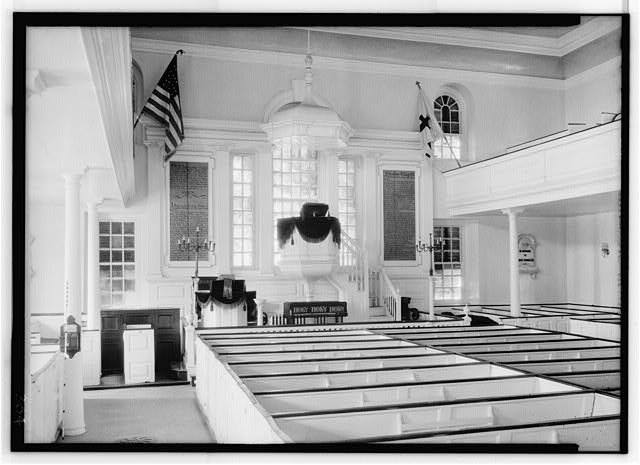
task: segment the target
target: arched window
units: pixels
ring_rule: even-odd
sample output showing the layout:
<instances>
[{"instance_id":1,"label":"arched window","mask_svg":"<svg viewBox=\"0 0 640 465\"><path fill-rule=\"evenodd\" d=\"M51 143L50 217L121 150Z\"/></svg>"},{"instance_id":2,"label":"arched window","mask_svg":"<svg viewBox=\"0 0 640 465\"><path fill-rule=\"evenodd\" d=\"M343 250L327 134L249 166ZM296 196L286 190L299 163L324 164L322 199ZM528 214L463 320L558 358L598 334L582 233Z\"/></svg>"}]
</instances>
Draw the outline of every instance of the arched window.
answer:
<instances>
[{"instance_id":1,"label":"arched window","mask_svg":"<svg viewBox=\"0 0 640 465\"><path fill-rule=\"evenodd\" d=\"M447 140L439 139L434 143L434 158L450 159L454 158L461 159L462 151L462 139L461 135L462 131L461 125L462 119L462 111L458 102L455 98L448 94L444 94L437 97L434 102L434 112Z\"/></svg>"}]
</instances>

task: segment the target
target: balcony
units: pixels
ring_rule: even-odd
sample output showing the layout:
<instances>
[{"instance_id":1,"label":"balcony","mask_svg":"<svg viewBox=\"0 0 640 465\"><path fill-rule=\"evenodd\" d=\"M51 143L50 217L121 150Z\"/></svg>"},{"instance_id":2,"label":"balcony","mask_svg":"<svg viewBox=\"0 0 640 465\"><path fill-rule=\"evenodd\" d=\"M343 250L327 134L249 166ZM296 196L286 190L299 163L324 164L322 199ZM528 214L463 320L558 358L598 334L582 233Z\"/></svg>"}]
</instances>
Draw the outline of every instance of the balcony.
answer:
<instances>
[{"instance_id":1,"label":"balcony","mask_svg":"<svg viewBox=\"0 0 640 465\"><path fill-rule=\"evenodd\" d=\"M451 216L479 214L507 208L545 203L619 191L621 187L621 121L616 121L577 132L559 135L555 138L541 138L538 143L524 143L521 149L445 172L448 211Z\"/></svg>"}]
</instances>

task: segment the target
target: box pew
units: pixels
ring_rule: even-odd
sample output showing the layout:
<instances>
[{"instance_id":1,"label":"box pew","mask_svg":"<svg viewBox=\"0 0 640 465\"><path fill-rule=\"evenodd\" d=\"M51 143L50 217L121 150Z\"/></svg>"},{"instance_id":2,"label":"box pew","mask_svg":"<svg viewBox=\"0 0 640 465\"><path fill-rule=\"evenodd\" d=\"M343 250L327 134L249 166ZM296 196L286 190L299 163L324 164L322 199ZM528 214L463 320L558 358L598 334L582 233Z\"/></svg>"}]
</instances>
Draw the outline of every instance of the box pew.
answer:
<instances>
[{"instance_id":1,"label":"box pew","mask_svg":"<svg viewBox=\"0 0 640 465\"><path fill-rule=\"evenodd\" d=\"M57 344L40 344L32 347L31 362L31 384L27 387L24 417L25 434L24 439L26 443L50 443L55 441L62 424L63 414L63 372L64 356L59 350Z\"/></svg>"},{"instance_id":2,"label":"box pew","mask_svg":"<svg viewBox=\"0 0 640 465\"><path fill-rule=\"evenodd\" d=\"M223 354L224 360L230 363L251 362L276 362L327 359L364 358L374 358L386 356L391 354L395 356L412 355L437 354L442 354L443 351L424 346L408 345L408 346L377 349L358 349L326 351L288 352L255 353L233 354Z\"/></svg>"},{"instance_id":3,"label":"box pew","mask_svg":"<svg viewBox=\"0 0 640 465\"><path fill-rule=\"evenodd\" d=\"M376 370L335 374L288 375L280 376L243 377L242 381L253 393L261 393L295 390L327 389L354 386L371 386L395 383L402 383L451 380L460 379L488 378L502 376L518 376L521 372L494 365L478 362L473 362L443 367Z\"/></svg>"},{"instance_id":4,"label":"box pew","mask_svg":"<svg viewBox=\"0 0 640 465\"><path fill-rule=\"evenodd\" d=\"M379 409L333 414L329 413L300 415L294 414L274 417L280 429L296 442L320 442L350 440L360 440L375 441L379 438L394 436L398 439L405 434L463 431L468 429L490 427L496 430L515 426L545 422L619 414L619 401L612 397L591 392L545 394L519 398L483 400L430 406L395 408L384 407Z\"/></svg>"},{"instance_id":5,"label":"box pew","mask_svg":"<svg viewBox=\"0 0 640 465\"><path fill-rule=\"evenodd\" d=\"M581 390L577 387L532 376L522 376L509 379L491 379L474 381L473 383L452 381L372 388L356 388L330 391L292 392L284 394L260 394L255 397L272 416L295 413L314 412L329 410L342 410L362 407L389 406L400 404L454 401L484 397L519 396L558 392L568 392Z\"/></svg>"},{"instance_id":6,"label":"box pew","mask_svg":"<svg viewBox=\"0 0 640 465\"><path fill-rule=\"evenodd\" d=\"M520 335L483 335L476 337L464 335L454 338L432 338L428 336L403 336L404 339L429 345L456 345L477 343L484 344L514 342L541 341L556 341L575 340L582 339L580 336L557 333L541 333L537 334L533 333Z\"/></svg>"},{"instance_id":7,"label":"box pew","mask_svg":"<svg viewBox=\"0 0 640 465\"><path fill-rule=\"evenodd\" d=\"M601 370L599 371L587 372L589 371L568 374L566 373L548 373L546 376L588 387L594 389L619 389L621 385L620 378L620 370Z\"/></svg>"},{"instance_id":8,"label":"box pew","mask_svg":"<svg viewBox=\"0 0 640 465\"><path fill-rule=\"evenodd\" d=\"M543 374L550 373L578 372L591 371L614 370L620 370L620 358L604 358L602 359L580 360L562 360L509 363L509 366L515 368L530 372Z\"/></svg>"},{"instance_id":9,"label":"box pew","mask_svg":"<svg viewBox=\"0 0 640 465\"><path fill-rule=\"evenodd\" d=\"M378 369L394 367L402 368L415 367L422 367L468 363L474 361L467 357L451 354L429 355L417 357L407 357L364 359L365 360L354 359L331 361L309 362L289 362L273 364L258 363L254 364L236 364L230 363L231 368L240 376L271 375L278 375L295 374L316 372L320 373Z\"/></svg>"},{"instance_id":10,"label":"box pew","mask_svg":"<svg viewBox=\"0 0 640 465\"><path fill-rule=\"evenodd\" d=\"M278 428L275 422L233 371L229 369L227 364L219 360L214 353L197 337L196 344L196 356L198 361L196 365L196 397L205 416L217 443L278 443L291 442L291 439Z\"/></svg>"},{"instance_id":11,"label":"box pew","mask_svg":"<svg viewBox=\"0 0 640 465\"><path fill-rule=\"evenodd\" d=\"M300 338L293 336L285 338L277 338L263 337L235 339L223 339L212 336L204 336L202 339L213 347L236 346L276 345L287 344L307 344L318 343L351 342L373 341L390 340L387 336L369 333L362 335L339 335L325 336L317 336Z\"/></svg>"},{"instance_id":12,"label":"box pew","mask_svg":"<svg viewBox=\"0 0 640 465\"><path fill-rule=\"evenodd\" d=\"M619 345L613 345L609 347L579 348L546 349L530 350L513 350L495 351L490 353L484 352L464 352L468 355L481 357L489 361L493 361L503 363L508 363L521 361L536 360L572 359L591 358L614 357L620 357L620 349Z\"/></svg>"},{"instance_id":13,"label":"box pew","mask_svg":"<svg viewBox=\"0 0 640 465\"><path fill-rule=\"evenodd\" d=\"M464 433L453 432L444 434L440 433L431 434L396 440L392 439L386 442L393 443L466 443L499 444L511 443L520 444L577 444L579 451L619 451L620 427L619 416L605 416L596 418L582 418L552 422L544 422L540 424L508 428L487 428Z\"/></svg>"},{"instance_id":14,"label":"box pew","mask_svg":"<svg viewBox=\"0 0 640 465\"><path fill-rule=\"evenodd\" d=\"M444 327L422 328L415 327L397 328L373 328L370 330L374 333L381 333L387 335L421 334L429 334L438 335L442 334L445 338L447 334L453 333L457 334L478 333L496 333L508 331L516 331L517 333L538 332L537 330L529 328L524 328L508 325L501 325L499 326L457 327Z\"/></svg>"},{"instance_id":15,"label":"box pew","mask_svg":"<svg viewBox=\"0 0 640 465\"><path fill-rule=\"evenodd\" d=\"M288 344L276 345L262 344L258 345L233 347L233 346L216 347L216 351L221 354L242 353L269 352L306 351L327 351L345 349L374 348L385 348L413 346L411 343L399 340L389 339L349 342L331 342Z\"/></svg>"},{"instance_id":16,"label":"box pew","mask_svg":"<svg viewBox=\"0 0 640 465\"><path fill-rule=\"evenodd\" d=\"M478 354L497 351L512 350L526 350L549 349L572 348L597 347L609 347L614 344L609 341L594 339L569 339L565 340L532 342L512 343L511 342L501 343L471 344L443 344L441 345L434 343L430 345L447 350L452 350L465 353L473 352Z\"/></svg>"},{"instance_id":17,"label":"box pew","mask_svg":"<svg viewBox=\"0 0 640 465\"><path fill-rule=\"evenodd\" d=\"M397 336L406 339L422 338L429 339L444 339L466 337L497 337L535 335L543 335L548 333L537 329L527 328L510 328L502 329L502 326L497 326L496 329L490 330L473 329L465 330L434 332L410 330L400 331L383 331L384 334L390 336Z\"/></svg>"}]
</instances>

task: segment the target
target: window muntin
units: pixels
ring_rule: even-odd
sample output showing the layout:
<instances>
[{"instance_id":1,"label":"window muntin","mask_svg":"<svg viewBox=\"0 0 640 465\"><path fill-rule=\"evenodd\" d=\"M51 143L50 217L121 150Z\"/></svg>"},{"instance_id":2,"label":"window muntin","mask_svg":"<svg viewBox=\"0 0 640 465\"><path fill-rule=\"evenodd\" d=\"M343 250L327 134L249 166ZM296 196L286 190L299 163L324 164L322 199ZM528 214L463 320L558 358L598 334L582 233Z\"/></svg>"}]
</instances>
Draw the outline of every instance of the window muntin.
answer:
<instances>
[{"instance_id":1,"label":"window muntin","mask_svg":"<svg viewBox=\"0 0 640 465\"><path fill-rule=\"evenodd\" d=\"M254 213L254 161L252 155L244 154L240 154L232 156L232 225L233 257L233 268L250 268L254 266L254 226L255 222Z\"/></svg>"},{"instance_id":2,"label":"window muntin","mask_svg":"<svg viewBox=\"0 0 640 465\"><path fill-rule=\"evenodd\" d=\"M274 261L278 261L280 256L277 238L277 219L289 217L298 216L303 203L310 201L318 201L318 156L317 151L309 149L307 145L299 143L294 137L274 146L272 154L273 182L273 223Z\"/></svg>"},{"instance_id":3,"label":"window muntin","mask_svg":"<svg viewBox=\"0 0 640 465\"><path fill-rule=\"evenodd\" d=\"M434 142L434 158L453 159L452 151L457 159L461 159L461 112L459 104L454 98L449 95L444 94L436 98L434 102L434 113L443 131L446 141L441 138Z\"/></svg>"},{"instance_id":4,"label":"window muntin","mask_svg":"<svg viewBox=\"0 0 640 465\"><path fill-rule=\"evenodd\" d=\"M100 301L101 307L106 307L128 305L134 303L135 295L135 226L134 222L112 221L99 221L99 259L100 281Z\"/></svg>"},{"instance_id":5,"label":"window muntin","mask_svg":"<svg viewBox=\"0 0 640 465\"><path fill-rule=\"evenodd\" d=\"M341 225L341 229L353 239L357 239L357 218L356 197L355 193L356 189L356 164L354 159L342 159L338 161L338 215Z\"/></svg>"},{"instance_id":6,"label":"window muntin","mask_svg":"<svg viewBox=\"0 0 640 465\"><path fill-rule=\"evenodd\" d=\"M433 255L434 262L433 266L434 270L434 300L462 300L463 279L462 260L461 252L462 248L461 241L461 228L457 226L434 226L434 239L442 239L442 246L434 250Z\"/></svg>"}]
</instances>

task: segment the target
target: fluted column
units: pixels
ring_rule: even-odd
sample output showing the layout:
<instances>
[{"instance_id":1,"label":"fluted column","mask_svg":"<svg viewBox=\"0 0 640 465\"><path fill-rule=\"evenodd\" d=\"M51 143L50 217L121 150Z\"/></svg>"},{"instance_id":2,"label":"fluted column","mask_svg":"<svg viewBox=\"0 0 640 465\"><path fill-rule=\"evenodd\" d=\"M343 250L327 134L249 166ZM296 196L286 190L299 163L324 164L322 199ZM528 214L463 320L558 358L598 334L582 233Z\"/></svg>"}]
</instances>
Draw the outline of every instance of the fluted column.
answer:
<instances>
[{"instance_id":1,"label":"fluted column","mask_svg":"<svg viewBox=\"0 0 640 465\"><path fill-rule=\"evenodd\" d=\"M65 184L65 229L64 252L64 293L65 297L64 320L66 324L68 316L73 316L78 325L82 325L82 302L81 253L80 238L81 234L80 225L80 183L81 175L77 174L64 174ZM83 376L82 353L78 352L71 358L65 359L64 368L64 426L65 434L70 436L84 434L85 430L83 399Z\"/></svg>"},{"instance_id":2,"label":"fluted column","mask_svg":"<svg viewBox=\"0 0 640 465\"><path fill-rule=\"evenodd\" d=\"M517 215L523 211L523 209L511 208L503 211L503 213L507 214L509 219L509 252L510 274L510 313L512 317L521 317L521 311L520 295L519 282L518 245Z\"/></svg>"}]
</instances>

